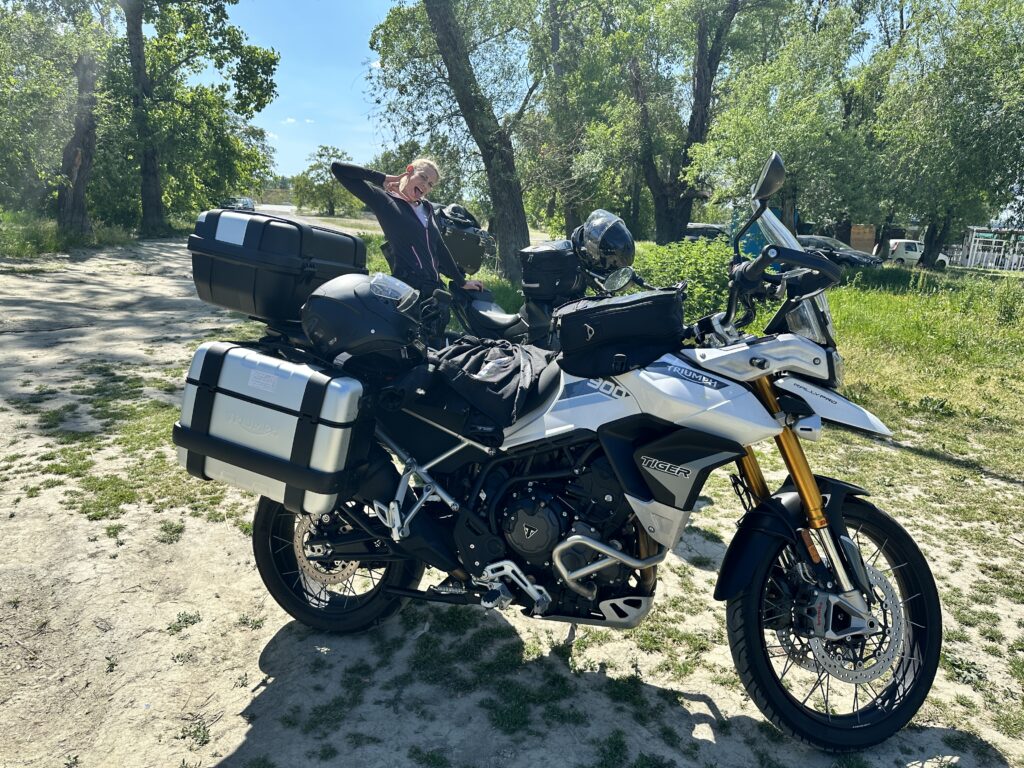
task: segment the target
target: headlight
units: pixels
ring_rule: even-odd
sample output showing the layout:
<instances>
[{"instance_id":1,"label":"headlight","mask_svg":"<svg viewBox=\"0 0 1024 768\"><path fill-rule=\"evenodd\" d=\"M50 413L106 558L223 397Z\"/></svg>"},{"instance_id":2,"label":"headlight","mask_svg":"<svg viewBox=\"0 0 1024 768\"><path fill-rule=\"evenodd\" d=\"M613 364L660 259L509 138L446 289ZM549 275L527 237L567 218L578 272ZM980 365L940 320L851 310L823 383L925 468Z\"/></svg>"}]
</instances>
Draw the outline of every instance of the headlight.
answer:
<instances>
[{"instance_id":1,"label":"headlight","mask_svg":"<svg viewBox=\"0 0 1024 768\"><path fill-rule=\"evenodd\" d=\"M787 325L790 331L795 334L811 340L824 346L827 342L825 332L819 319L818 314L810 301L802 300L786 316Z\"/></svg>"},{"instance_id":2,"label":"headlight","mask_svg":"<svg viewBox=\"0 0 1024 768\"><path fill-rule=\"evenodd\" d=\"M827 347L835 347L835 334L827 299L823 293L819 293L811 298L804 299L798 302L795 307L786 314L786 323L789 331Z\"/></svg>"}]
</instances>

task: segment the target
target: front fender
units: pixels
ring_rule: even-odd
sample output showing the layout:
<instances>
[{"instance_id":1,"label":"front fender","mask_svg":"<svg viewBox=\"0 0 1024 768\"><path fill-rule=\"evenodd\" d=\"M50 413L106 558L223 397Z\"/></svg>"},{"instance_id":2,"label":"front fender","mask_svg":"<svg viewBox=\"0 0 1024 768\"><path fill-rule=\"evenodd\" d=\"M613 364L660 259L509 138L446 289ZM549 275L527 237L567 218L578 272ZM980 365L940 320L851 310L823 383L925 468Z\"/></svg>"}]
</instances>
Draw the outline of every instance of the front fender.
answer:
<instances>
[{"instance_id":1,"label":"front fender","mask_svg":"<svg viewBox=\"0 0 1024 768\"><path fill-rule=\"evenodd\" d=\"M799 496L794 486L788 480L772 496L757 505L740 520L737 531L729 545L720 570L714 594L714 600L725 601L738 595L750 582L757 565L777 544L778 540L797 541L797 528L806 527L806 519ZM840 533L845 533L841 511L845 496L863 496L869 494L863 488L831 478L815 475L825 503L825 513L830 525Z\"/></svg>"}]
</instances>

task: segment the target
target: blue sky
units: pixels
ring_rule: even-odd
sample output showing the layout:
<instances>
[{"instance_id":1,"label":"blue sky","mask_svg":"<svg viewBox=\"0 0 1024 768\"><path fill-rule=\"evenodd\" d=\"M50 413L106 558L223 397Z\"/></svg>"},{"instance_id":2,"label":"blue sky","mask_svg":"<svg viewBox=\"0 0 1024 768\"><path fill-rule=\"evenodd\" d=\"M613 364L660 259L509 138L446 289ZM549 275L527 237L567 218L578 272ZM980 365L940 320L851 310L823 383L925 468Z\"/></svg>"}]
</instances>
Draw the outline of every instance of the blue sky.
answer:
<instances>
[{"instance_id":1,"label":"blue sky","mask_svg":"<svg viewBox=\"0 0 1024 768\"><path fill-rule=\"evenodd\" d=\"M307 156L321 144L333 145L347 152L358 162L368 162L384 146L386 134L374 125L371 102L367 95L366 73L375 57L367 45L372 28L384 18L392 3L387 0L291 0L287 4L276 0L241 0L229 9L230 20L245 32L251 43L276 49L281 55L276 77L278 97L252 121L270 133L278 174L293 175L307 167Z\"/></svg>"}]
</instances>

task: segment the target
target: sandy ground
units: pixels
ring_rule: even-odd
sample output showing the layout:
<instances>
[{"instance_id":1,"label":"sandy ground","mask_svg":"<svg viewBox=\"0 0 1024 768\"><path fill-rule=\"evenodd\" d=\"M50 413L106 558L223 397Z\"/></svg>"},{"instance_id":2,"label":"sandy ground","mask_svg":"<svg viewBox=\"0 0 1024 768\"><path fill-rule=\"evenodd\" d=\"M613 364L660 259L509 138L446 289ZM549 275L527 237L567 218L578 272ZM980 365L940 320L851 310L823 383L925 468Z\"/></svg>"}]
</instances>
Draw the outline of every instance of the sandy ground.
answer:
<instances>
[{"instance_id":1,"label":"sandy ground","mask_svg":"<svg viewBox=\"0 0 1024 768\"><path fill-rule=\"evenodd\" d=\"M183 242L151 242L113 251L73 255L52 272L0 273L0 457L18 469L0 477L0 757L2 768L66 766L398 766L673 765L686 766L826 766L1022 765L1023 747L995 734L984 749L958 747L967 734L927 715L877 749L840 760L775 737L737 683L726 644L717 639L696 671L681 683L670 680L629 638L608 639L577 667L571 704L581 716L565 724L535 708L528 725L511 735L490 724L481 692L455 692L405 676L416 637L441 621L439 610L423 608L368 635L345 639L316 633L291 620L267 595L253 564L250 539L230 522L213 522L139 501L125 505L116 537L103 533L112 520L91 521L68 509L68 495L85 494L80 479L49 487L34 461L60 445L28 414L11 404L43 385L59 390L47 409L73 398L83 364L95 359L142 372L185 366L199 339L239 321L197 300ZM486 614L480 627L513 627L525 680L563 662L549 651L571 631L567 625L529 620L511 612ZM719 631L725 610L709 598L725 545L689 532L670 562L697 561L694 592L709 604L693 626ZM606 692L609 679L622 678L636 668L644 682L632 693L658 715L645 724ZM121 475L131 460L114 447L98 451L90 477ZM160 543L160 522L181 519L186 525L179 541ZM617 728L625 734L626 756L601 744ZM940 674L933 696L950 698L961 690ZM659 600L679 593L670 568L666 569ZM200 614L199 621L176 632L170 630L180 613ZM150 397L177 399L178 393L151 392ZM224 504L251 502L230 494Z\"/></svg>"}]
</instances>

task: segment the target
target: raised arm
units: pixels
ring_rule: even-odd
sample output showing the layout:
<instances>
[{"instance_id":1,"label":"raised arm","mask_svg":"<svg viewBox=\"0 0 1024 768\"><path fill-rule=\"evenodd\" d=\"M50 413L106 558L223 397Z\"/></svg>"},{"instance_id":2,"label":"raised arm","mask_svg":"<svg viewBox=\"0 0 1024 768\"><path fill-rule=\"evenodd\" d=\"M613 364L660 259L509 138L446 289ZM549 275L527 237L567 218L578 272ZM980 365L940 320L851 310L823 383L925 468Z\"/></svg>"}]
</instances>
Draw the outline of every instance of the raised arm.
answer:
<instances>
[{"instance_id":1,"label":"raised arm","mask_svg":"<svg viewBox=\"0 0 1024 768\"><path fill-rule=\"evenodd\" d=\"M351 193L376 212L376 205L387 201L387 195L383 188L387 178L384 173L353 164L334 160L331 165L331 170L336 179Z\"/></svg>"}]
</instances>

